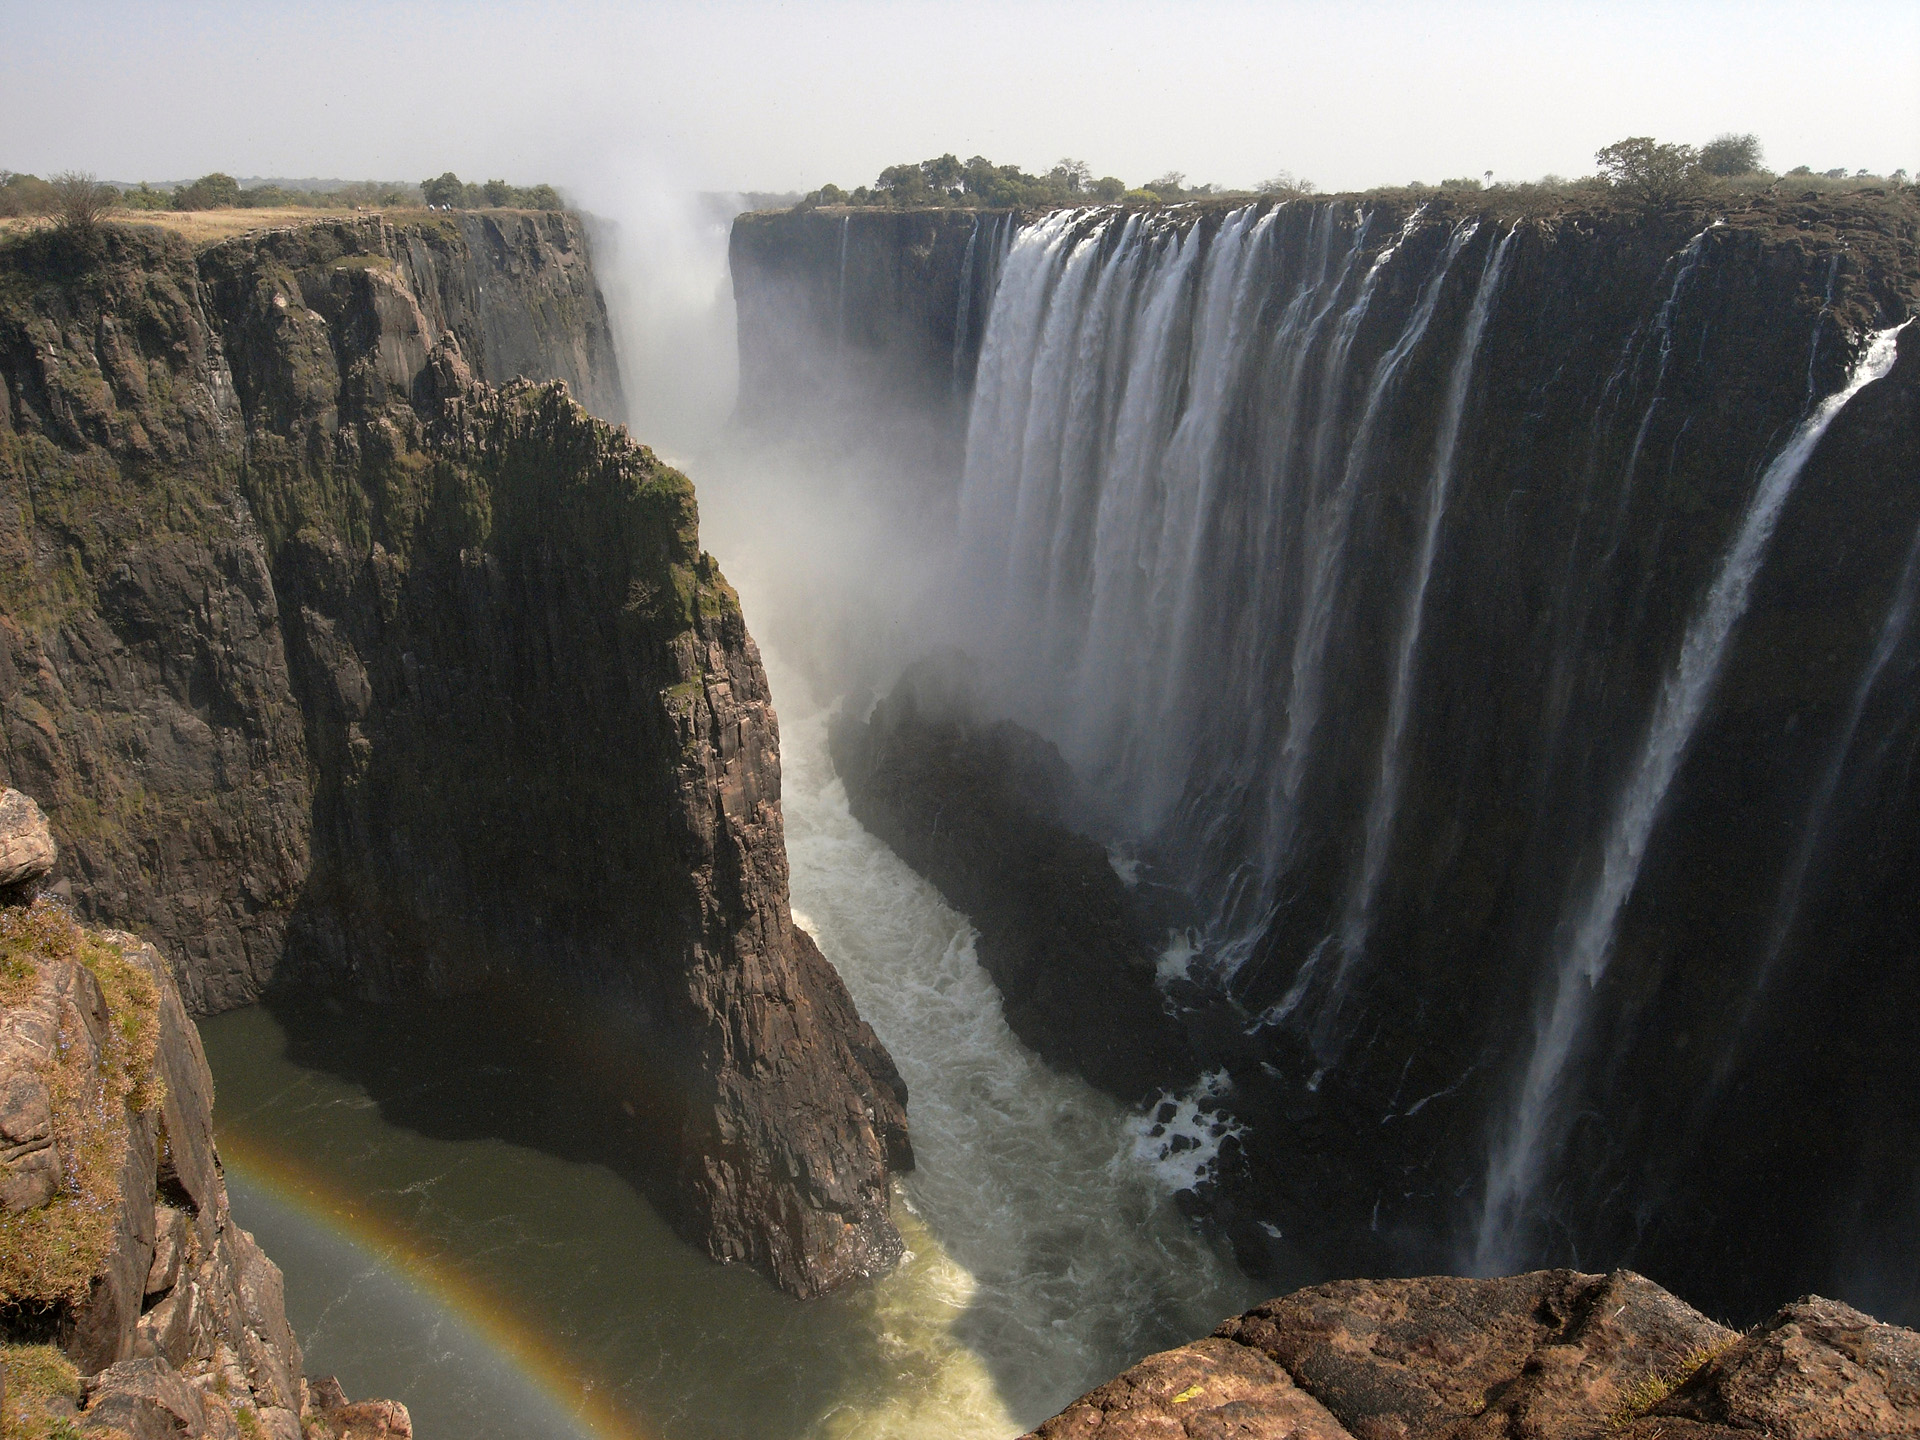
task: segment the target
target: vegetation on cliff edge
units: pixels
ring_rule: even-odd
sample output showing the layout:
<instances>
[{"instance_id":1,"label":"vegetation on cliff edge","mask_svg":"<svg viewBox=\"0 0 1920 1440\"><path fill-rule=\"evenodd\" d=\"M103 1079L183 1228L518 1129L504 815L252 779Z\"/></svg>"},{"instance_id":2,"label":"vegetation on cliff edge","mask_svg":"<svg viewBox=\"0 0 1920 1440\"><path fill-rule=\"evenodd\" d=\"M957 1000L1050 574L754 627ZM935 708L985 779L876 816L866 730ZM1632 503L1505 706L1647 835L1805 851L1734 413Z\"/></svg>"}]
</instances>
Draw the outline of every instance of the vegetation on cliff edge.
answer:
<instances>
[{"instance_id":1,"label":"vegetation on cliff edge","mask_svg":"<svg viewBox=\"0 0 1920 1440\"><path fill-rule=\"evenodd\" d=\"M83 1037L61 1031L58 1056L42 1074L52 1100L54 1139L63 1170L60 1192L44 1207L0 1217L0 1306L39 1308L83 1300L110 1252L117 1217L120 1174L128 1142L127 1116L154 1110L165 1097L155 1069L159 992L151 976L118 948L76 924L66 909L43 897L29 906L0 910L0 1002L15 1007L35 994L49 961L82 965L97 981L108 1011L105 1044L97 1069Z\"/></svg>"}]
</instances>

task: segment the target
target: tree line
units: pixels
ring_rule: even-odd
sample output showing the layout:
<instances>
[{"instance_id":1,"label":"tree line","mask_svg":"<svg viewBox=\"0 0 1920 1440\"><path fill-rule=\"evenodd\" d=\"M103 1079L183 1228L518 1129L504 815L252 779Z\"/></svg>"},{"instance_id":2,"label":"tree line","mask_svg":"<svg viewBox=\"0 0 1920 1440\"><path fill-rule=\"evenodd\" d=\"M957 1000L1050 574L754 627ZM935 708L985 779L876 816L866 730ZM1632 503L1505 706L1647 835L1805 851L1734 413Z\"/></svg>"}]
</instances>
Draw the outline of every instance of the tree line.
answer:
<instances>
[{"instance_id":1,"label":"tree line","mask_svg":"<svg viewBox=\"0 0 1920 1440\"><path fill-rule=\"evenodd\" d=\"M1212 184L1190 184L1184 174L1173 170L1135 187L1112 175L1095 178L1086 162L1066 158L1039 176L977 156L963 162L951 153L923 161L888 166L872 184L849 190L828 183L804 196L799 208L838 205L896 208L1004 208L1116 203L1171 203L1207 197L1265 195L1291 199L1318 193L1315 184L1283 169L1250 190L1230 189ZM1492 174L1443 180L1436 186L1410 181L1407 190L1473 191L1499 189L1560 193L1610 194L1643 207L1658 208L1728 189L1758 189L1782 182L1804 181L1824 189L1877 184L1903 188L1909 181L1905 169L1884 177L1838 169L1817 172L1804 165L1777 176L1765 169L1762 145L1755 134L1724 133L1701 145L1665 143L1649 137L1630 137L1596 152L1597 174L1572 181L1555 175L1519 186L1496 184Z\"/></svg>"},{"instance_id":2,"label":"tree line","mask_svg":"<svg viewBox=\"0 0 1920 1440\"><path fill-rule=\"evenodd\" d=\"M1168 203L1230 192L1212 184L1190 184L1182 172L1170 171L1136 187L1112 175L1096 177L1085 161L1065 158L1040 176L977 155L965 161L950 153L929 159L886 167L872 184L849 191L830 183L808 194L800 203L805 209L821 205L876 206L890 208L1010 208L1083 203ZM1313 184L1284 171L1261 187L1261 193L1313 194Z\"/></svg>"},{"instance_id":3,"label":"tree line","mask_svg":"<svg viewBox=\"0 0 1920 1440\"><path fill-rule=\"evenodd\" d=\"M416 185L402 182L351 182L332 189L305 189L266 184L245 188L232 176L218 171L173 187L154 187L145 182L121 189L77 171L45 178L0 169L0 216L53 216L70 223L75 216L93 212L92 222L114 211L200 211L231 208L300 208L333 209L427 206L450 209L501 207L549 210L563 209L562 200L552 185L514 186L501 179L477 184L463 182L451 171Z\"/></svg>"}]
</instances>

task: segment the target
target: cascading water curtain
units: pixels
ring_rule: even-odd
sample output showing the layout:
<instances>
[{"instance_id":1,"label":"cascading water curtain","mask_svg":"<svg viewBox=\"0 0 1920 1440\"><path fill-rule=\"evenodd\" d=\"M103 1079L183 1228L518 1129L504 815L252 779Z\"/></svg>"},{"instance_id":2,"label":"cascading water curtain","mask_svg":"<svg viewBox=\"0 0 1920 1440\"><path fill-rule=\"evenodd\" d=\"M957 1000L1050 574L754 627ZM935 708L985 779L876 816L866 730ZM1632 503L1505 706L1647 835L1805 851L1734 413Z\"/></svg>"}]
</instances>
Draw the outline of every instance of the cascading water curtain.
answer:
<instances>
[{"instance_id":1,"label":"cascading water curtain","mask_svg":"<svg viewBox=\"0 0 1920 1440\"><path fill-rule=\"evenodd\" d=\"M1103 209L1055 213L1019 231L1005 262L979 358L960 507L966 624L1018 715L1059 742L1078 769L1115 803L1122 826L1189 859L1187 879L1213 906L1211 964L1231 976L1263 929L1299 837L1301 805L1321 752L1329 656L1349 640L1338 632L1355 510L1375 476L1381 432L1410 359L1426 344L1439 303L1463 283L1490 297L1499 279L1492 240L1471 220L1411 252L1419 210L1392 233L1367 214L1331 204L1295 207L1255 204L1212 218ZM1411 284L1416 297L1362 345L1382 291ZM1358 944L1351 922L1338 970L1350 969ZM1428 482L1444 499L1450 455ZM1467 380L1456 384L1454 434Z\"/></svg>"}]
</instances>

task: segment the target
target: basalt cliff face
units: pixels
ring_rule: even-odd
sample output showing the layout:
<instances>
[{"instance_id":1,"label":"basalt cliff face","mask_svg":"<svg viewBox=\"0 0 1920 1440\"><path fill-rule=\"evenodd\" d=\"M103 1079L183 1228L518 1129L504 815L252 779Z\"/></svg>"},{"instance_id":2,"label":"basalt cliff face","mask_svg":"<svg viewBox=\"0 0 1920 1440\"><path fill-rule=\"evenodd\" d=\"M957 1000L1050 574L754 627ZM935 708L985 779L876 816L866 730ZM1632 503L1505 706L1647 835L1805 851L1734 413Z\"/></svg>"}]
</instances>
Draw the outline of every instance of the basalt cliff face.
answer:
<instances>
[{"instance_id":1,"label":"basalt cliff face","mask_svg":"<svg viewBox=\"0 0 1920 1440\"><path fill-rule=\"evenodd\" d=\"M1198 1072L1225 1069L1224 1105L1245 1129L1223 1148L1211 1205L1251 1267L1339 1274L1631 1263L1732 1317L1755 1320L1784 1293L1820 1289L1904 1320L1920 1316L1915 1053L1904 1037L1915 993L1914 601L1920 588L1920 326L1920 210L1907 192L1824 198L1783 193L1650 215L1594 202L1529 213L1427 195L1017 216L748 216L735 225L743 385L792 363L779 347L811 334L811 373L860 387L863 345L898 370L860 406L962 374L966 404L938 411L964 456L943 474L955 586L926 630L973 655L987 699L967 736L885 709L871 734L842 739L851 799L952 894L995 880L950 837L1006 803L992 755L1036 742L987 732L1003 716L1056 745L1090 801L1049 819L1138 849L1143 875L1189 896L1194 957L1161 992ZM1076 1001L1085 955L1068 956L1051 983L1025 978L1009 1009L1071 1049ZM772 384L745 409L808 404L805 390ZM1138 982L1133 940L1110 957L1116 992ZM1159 1083L1146 1065L1111 1083L1129 1101Z\"/></svg>"},{"instance_id":2,"label":"basalt cliff face","mask_svg":"<svg viewBox=\"0 0 1920 1440\"><path fill-rule=\"evenodd\" d=\"M607 1147L697 1243L809 1295L887 1266L900 1249L888 1215L888 1172L909 1165L903 1086L831 968L790 921L780 810L777 719L736 598L699 542L691 483L578 403L559 377L612 411L619 385L580 230L565 216L474 217L397 224L375 219L240 237L195 254L154 233L110 228L92 248L38 235L0 252L0 487L6 496L4 762L9 781L45 802L65 857L54 886L85 918L150 935L173 959L190 1008L213 1012L288 986L322 986L377 1000L489 996L503 1037L554 1025L573 1035L582 1107L607 1114Z\"/></svg>"}]
</instances>

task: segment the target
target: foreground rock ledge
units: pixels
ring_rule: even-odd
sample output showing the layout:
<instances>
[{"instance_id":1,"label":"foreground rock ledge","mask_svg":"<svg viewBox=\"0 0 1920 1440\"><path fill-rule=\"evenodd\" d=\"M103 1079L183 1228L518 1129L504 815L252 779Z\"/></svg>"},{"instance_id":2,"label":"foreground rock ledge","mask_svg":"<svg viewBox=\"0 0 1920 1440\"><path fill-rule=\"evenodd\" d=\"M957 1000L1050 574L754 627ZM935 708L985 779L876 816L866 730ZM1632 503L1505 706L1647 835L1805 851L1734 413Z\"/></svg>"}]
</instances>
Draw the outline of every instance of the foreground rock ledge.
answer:
<instances>
[{"instance_id":1,"label":"foreground rock ledge","mask_svg":"<svg viewBox=\"0 0 1920 1440\"><path fill-rule=\"evenodd\" d=\"M1225 1322L1211 1337L1154 1355L1081 1398L1031 1434L1039 1440L1244 1437L1248 1440L1384 1440L1621 1437L1625 1440L1791 1440L1920 1436L1920 1333L1877 1322L1846 1305L1812 1296L1788 1305L1744 1335L1716 1324L1646 1278L1626 1270L1603 1276L1555 1269L1488 1281L1448 1278L1341 1282L1297 1291Z\"/></svg>"}]
</instances>

